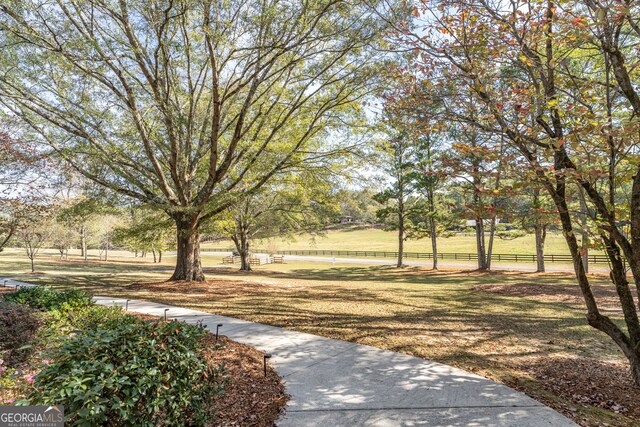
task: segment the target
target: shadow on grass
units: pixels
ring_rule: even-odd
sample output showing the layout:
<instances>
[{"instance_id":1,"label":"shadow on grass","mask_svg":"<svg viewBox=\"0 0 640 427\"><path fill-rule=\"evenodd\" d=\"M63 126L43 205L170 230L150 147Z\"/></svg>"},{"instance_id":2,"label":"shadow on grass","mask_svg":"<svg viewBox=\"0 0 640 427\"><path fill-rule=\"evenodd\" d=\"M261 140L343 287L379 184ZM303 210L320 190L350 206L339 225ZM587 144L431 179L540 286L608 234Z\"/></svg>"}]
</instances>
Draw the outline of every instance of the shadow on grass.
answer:
<instances>
[{"instance_id":1,"label":"shadow on grass","mask_svg":"<svg viewBox=\"0 0 640 427\"><path fill-rule=\"evenodd\" d=\"M475 284L495 282L507 279L510 280L527 278L542 282L563 283L575 283L574 277L569 274L560 272L543 274L530 272L495 271L461 270L463 269L434 271L423 267L409 267L399 268L387 265L369 266L355 266L348 266L317 268L302 268L283 271L264 269L257 269L247 272L232 268L206 268L205 272L210 275L219 276L230 276L251 278L257 276L286 279L300 279L312 281L329 281L366 282L427 284L434 283L445 285L471 283Z\"/></svg>"}]
</instances>

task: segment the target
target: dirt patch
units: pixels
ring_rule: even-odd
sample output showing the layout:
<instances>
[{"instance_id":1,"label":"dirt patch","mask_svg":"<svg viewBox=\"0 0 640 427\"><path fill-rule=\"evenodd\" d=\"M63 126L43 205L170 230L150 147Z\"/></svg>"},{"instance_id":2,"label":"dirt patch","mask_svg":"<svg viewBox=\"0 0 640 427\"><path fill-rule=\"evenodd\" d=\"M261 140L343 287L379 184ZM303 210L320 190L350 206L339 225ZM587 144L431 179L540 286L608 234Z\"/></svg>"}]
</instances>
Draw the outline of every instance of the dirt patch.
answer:
<instances>
[{"instance_id":1,"label":"dirt patch","mask_svg":"<svg viewBox=\"0 0 640 427\"><path fill-rule=\"evenodd\" d=\"M206 356L215 366L224 364L229 381L225 386L223 394L215 399L215 405L217 409L217 417L210 427L235 426L267 427L276 426L275 422L283 411L288 398L285 392L282 380L268 363L266 377L264 371L264 354L256 349L239 343L221 335L216 343L214 334L208 334L207 341L210 350ZM160 317L137 313L130 313L146 320L160 320Z\"/></svg>"},{"instance_id":2,"label":"dirt patch","mask_svg":"<svg viewBox=\"0 0 640 427\"><path fill-rule=\"evenodd\" d=\"M521 366L522 370L531 374L548 390L557 395L563 396L576 404L601 408L620 414L635 420L640 420L640 387L635 386L631 379L628 366L621 362L602 361L581 357L541 357L531 361L527 366ZM558 407L551 405L578 422L582 421L575 406ZM589 423L580 423L585 426Z\"/></svg>"},{"instance_id":3,"label":"dirt patch","mask_svg":"<svg viewBox=\"0 0 640 427\"><path fill-rule=\"evenodd\" d=\"M520 282L518 283L492 284L480 284L473 287L474 290L507 296L534 298L543 301L560 302L584 306L584 300L578 286L574 284L545 284L529 282ZM591 287L601 309L606 310L616 311L620 310L619 300L615 290L612 286L599 285L595 285Z\"/></svg>"}]
</instances>

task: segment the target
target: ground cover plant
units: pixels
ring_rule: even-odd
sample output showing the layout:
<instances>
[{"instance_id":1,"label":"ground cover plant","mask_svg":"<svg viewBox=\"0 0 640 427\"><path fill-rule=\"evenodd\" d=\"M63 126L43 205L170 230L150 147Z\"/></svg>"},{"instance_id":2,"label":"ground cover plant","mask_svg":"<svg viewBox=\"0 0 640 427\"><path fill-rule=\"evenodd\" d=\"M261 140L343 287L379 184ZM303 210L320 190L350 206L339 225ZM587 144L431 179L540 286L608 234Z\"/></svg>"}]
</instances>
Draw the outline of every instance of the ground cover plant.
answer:
<instances>
[{"instance_id":1,"label":"ground cover plant","mask_svg":"<svg viewBox=\"0 0 640 427\"><path fill-rule=\"evenodd\" d=\"M13 337L0 340L0 379L2 404L63 404L69 425L121 425L133 419L140 425L224 425L237 420L247 420L246 425L269 425L277 418L286 401L281 380L271 368L267 377L262 373L262 355L257 351L226 339L217 345L203 327L125 313L120 307L103 307L84 303L90 295L79 290L61 292L42 288L21 288L18 292L4 293L4 302L0 303L0 326L4 337L13 332ZM253 390L255 405L242 411L230 404L238 395L249 394L247 390ZM55 301L55 308L40 312L41 307ZM223 393L225 386L232 390L230 397ZM220 415L216 412L219 404L224 410ZM227 361L233 370L226 370ZM256 398L255 387L260 390Z\"/></svg>"}]
</instances>

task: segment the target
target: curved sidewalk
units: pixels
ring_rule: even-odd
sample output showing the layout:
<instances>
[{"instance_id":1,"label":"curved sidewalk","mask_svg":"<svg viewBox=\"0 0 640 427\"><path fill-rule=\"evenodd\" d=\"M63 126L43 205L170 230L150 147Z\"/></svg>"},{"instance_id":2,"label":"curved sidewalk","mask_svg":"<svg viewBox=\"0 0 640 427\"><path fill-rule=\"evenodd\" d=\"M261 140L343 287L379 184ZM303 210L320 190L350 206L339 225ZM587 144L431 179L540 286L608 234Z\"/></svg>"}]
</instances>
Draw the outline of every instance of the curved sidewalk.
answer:
<instances>
[{"instance_id":1,"label":"curved sidewalk","mask_svg":"<svg viewBox=\"0 0 640 427\"><path fill-rule=\"evenodd\" d=\"M151 302L130 300L128 304L129 310L155 315L163 316L166 308L168 318L194 323L201 321L212 331L221 323L221 333L234 340L257 348L272 355L271 362L285 382L286 390L291 397L286 407L286 412L277 423L281 427L324 426L498 426L538 427L542 426L567 427L577 425L560 414L519 392L476 375L442 364L385 350L198 311ZM93 297L101 305L125 305L126 299L106 297Z\"/></svg>"}]
</instances>

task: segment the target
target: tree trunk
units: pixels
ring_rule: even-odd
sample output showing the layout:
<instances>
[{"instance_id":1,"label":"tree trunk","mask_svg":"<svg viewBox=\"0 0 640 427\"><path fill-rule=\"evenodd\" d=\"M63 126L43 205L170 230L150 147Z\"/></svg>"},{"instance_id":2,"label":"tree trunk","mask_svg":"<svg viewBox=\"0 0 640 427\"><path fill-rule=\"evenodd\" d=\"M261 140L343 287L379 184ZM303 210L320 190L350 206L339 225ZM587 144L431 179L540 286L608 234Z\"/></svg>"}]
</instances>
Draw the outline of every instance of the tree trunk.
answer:
<instances>
[{"instance_id":1,"label":"tree trunk","mask_svg":"<svg viewBox=\"0 0 640 427\"><path fill-rule=\"evenodd\" d=\"M438 270L438 257L437 242L436 229L435 222L432 218L430 227L431 229L431 240L433 259L433 270Z\"/></svg>"},{"instance_id":2,"label":"tree trunk","mask_svg":"<svg viewBox=\"0 0 640 427\"><path fill-rule=\"evenodd\" d=\"M35 269L34 260L35 256L30 256L31 270L32 273L35 273Z\"/></svg>"},{"instance_id":3,"label":"tree trunk","mask_svg":"<svg viewBox=\"0 0 640 427\"><path fill-rule=\"evenodd\" d=\"M240 256L241 264L240 271L250 271L252 270L250 262L250 247L248 234L244 228L242 224L237 224L234 235L232 236L232 240L234 241L236 248Z\"/></svg>"},{"instance_id":4,"label":"tree trunk","mask_svg":"<svg viewBox=\"0 0 640 427\"><path fill-rule=\"evenodd\" d=\"M491 220L490 227L490 231L488 247L486 254L485 261L487 270L491 270L492 253L496 227L496 218L494 215Z\"/></svg>"},{"instance_id":5,"label":"tree trunk","mask_svg":"<svg viewBox=\"0 0 640 427\"><path fill-rule=\"evenodd\" d=\"M159 250L158 253L158 263L161 263L162 261L162 255L163 251L161 250Z\"/></svg>"},{"instance_id":6,"label":"tree trunk","mask_svg":"<svg viewBox=\"0 0 640 427\"><path fill-rule=\"evenodd\" d=\"M438 270L438 262L437 239L437 229L435 217L435 210L434 195L431 189L428 192L428 197L430 213L429 224L431 237L431 241L433 260L433 270Z\"/></svg>"},{"instance_id":7,"label":"tree trunk","mask_svg":"<svg viewBox=\"0 0 640 427\"><path fill-rule=\"evenodd\" d=\"M399 268L403 267L403 263L404 233L404 215L400 212L398 219L399 219L398 226L398 252L397 267Z\"/></svg>"},{"instance_id":8,"label":"tree trunk","mask_svg":"<svg viewBox=\"0 0 640 427\"><path fill-rule=\"evenodd\" d=\"M582 241L581 254L583 262L585 272L588 273L589 271L588 246L589 244L588 221L588 214L586 202L584 193L582 187L579 187L580 202L581 214Z\"/></svg>"},{"instance_id":9,"label":"tree trunk","mask_svg":"<svg viewBox=\"0 0 640 427\"><path fill-rule=\"evenodd\" d=\"M477 255L478 261L478 270L486 270L487 266L485 254L486 254L485 249L484 223L482 218L476 217L475 221L476 221L475 227L476 233Z\"/></svg>"},{"instance_id":10,"label":"tree trunk","mask_svg":"<svg viewBox=\"0 0 640 427\"><path fill-rule=\"evenodd\" d=\"M157 261L156 253L155 249L152 249L153 258L153 262L156 263Z\"/></svg>"},{"instance_id":11,"label":"tree trunk","mask_svg":"<svg viewBox=\"0 0 640 427\"><path fill-rule=\"evenodd\" d=\"M545 272L544 247L545 242L546 238L546 226L537 221L535 228L535 236L536 256L537 272Z\"/></svg>"},{"instance_id":12,"label":"tree trunk","mask_svg":"<svg viewBox=\"0 0 640 427\"><path fill-rule=\"evenodd\" d=\"M200 250L197 217L184 219L180 218L175 219L177 228L177 245L176 264L174 272L170 279L173 281L180 281L184 280L193 281L204 281L205 279L201 264L200 255Z\"/></svg>"},{"instance_id":13,"label":"tree trunk","mask_svg":"<svg viewBox=\"0 0 640 427\"><path fill-rule=\"evenodd\" d=\"M86 225L82 224L81 229L80 235L81 241L81 256L85 259L83 260L87 261L87 256L88 258L87 251Z\"/></svg>"},{"instance_id":14,"label":"tree trunk","mask_svg":"<svg viewBox=\"0 0 640 427\"><path fill-rule=\"evenodd\" d=\"M241 259L241 266L240 270L245 271L250 271L252 270L250 262L249 243L247 236L242 233L240 241L240 246L239 251Z\"/></svg>"}]
</instances>

